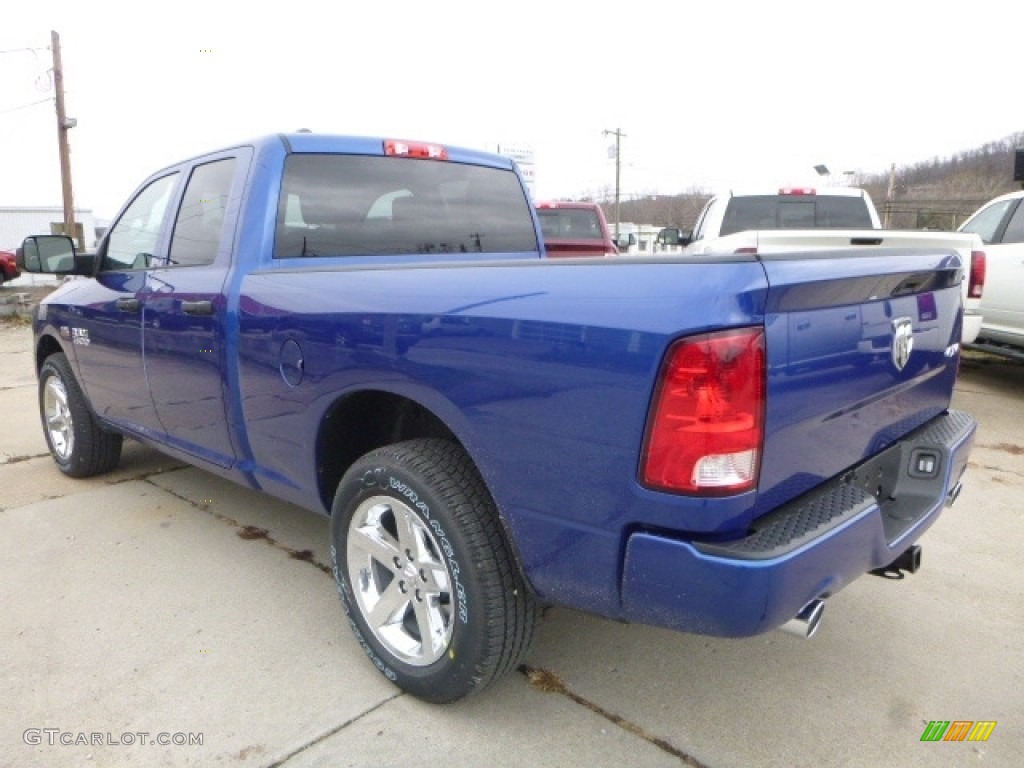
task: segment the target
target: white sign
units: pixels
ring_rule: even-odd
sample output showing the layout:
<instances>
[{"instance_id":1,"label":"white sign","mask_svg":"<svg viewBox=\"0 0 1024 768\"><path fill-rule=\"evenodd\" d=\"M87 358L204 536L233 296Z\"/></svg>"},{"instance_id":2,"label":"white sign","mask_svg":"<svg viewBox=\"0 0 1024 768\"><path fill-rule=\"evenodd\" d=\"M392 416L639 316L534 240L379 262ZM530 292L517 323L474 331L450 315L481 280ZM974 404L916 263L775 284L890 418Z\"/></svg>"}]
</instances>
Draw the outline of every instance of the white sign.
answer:
<instances>
[{"instance_id":1,"label":"white sign","mask_svg":"<svg viewBox=\"0 0 1024 768\"><path fill-rule=\"evenodd\" d=\"M498 145L498 153L504 156L509 157L515 161L522 175L531 199L535 197L535 174L534 153L532 147L524 145L513 145Z\"/></svg>"}]
</instances>

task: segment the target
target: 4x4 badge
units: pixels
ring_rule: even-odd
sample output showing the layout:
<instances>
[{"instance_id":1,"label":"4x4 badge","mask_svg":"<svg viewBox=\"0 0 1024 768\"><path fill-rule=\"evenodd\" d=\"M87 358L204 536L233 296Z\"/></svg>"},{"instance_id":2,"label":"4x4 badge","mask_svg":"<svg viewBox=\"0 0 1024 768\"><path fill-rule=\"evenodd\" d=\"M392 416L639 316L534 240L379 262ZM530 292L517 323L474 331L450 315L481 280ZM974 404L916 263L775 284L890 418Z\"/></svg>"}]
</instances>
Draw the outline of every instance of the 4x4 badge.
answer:
<instances>
[{"instance_id":1,"label":"4x4 badge","mask_svg":"<svg viewBox=\"0 0 1024 768\"><path fill-rule=\"evenodd\" d=\"M893 364L898 371L902 371L907 364L911 355L913 347L913 328L912 321L909 317L894 318L892 322L893 330L893 340L891 350Z\"/></svg>"}]
</instances>

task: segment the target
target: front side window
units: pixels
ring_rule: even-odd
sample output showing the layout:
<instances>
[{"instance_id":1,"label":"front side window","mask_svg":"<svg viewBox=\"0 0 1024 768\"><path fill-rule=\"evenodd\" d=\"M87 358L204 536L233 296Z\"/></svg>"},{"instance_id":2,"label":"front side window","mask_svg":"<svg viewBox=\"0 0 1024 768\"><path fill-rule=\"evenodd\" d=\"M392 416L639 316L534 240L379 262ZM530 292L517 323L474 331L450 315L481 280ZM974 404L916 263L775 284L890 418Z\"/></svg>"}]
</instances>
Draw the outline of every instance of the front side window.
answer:
<instances>
[{"instance_id":1,"label":"front side window","mask_svg":"<svg viewBox=\"0 0 1024 768\"><path fill-rule=\"evenodd\" d=\"M175 223L169 251L168 263L172 266L199 266L213 263L220 245L227 203L231 188L236 162L235 158L227 158L198 166L193 170L183 196Z\"/></svg>"},{"instance_id":2,"label":"front side window","mask_svg":"<svg viewBox=\"0 0 1024 768\"><path fill-rule=\"evenodd\" d=\"M107 242L107 248L102 267L104 271L142 269L150 267L159 237L164 216L178 177L176 172L152 181L134 199L110 231Z\"/></svg>"},{"instance_id":3,"label":"front side window","mask_svg":"<svg viewBox=\"0 0 1024 768\"><path fill-rule=\"evenodd\" d=\"M714 198L706 204L698 217L697 222L693 230L692 241L696 241L704 238L705 227L711 211L713 207L720 204L718 198Z\"/></svg>"},{"instance_id":4,"label":"front side window","mask_svg":"<svg viewBox=\"0 0 1024 768\"><path fill-rule=\"evenodd\" d=\"M512 171L452 162L391 157L295 154L287 158L278 207L274 254L276 258L350 256L359 255L506 253L539 250L528 201L517 176Z\"/></svg>"},{"instance_id":5,"label":"front side window","mask_svg":"<svg viewBox=\"0 0 1024 768\"><path fill-rule=\"evenodd\" d=\"M990 205L984 208L976 214L962 227L960 231L979 235L985 244L991 244L995 239L996 233L1008 209L1015 202L1011 200L1004 200Z\"/></svg>"}]
</instances>

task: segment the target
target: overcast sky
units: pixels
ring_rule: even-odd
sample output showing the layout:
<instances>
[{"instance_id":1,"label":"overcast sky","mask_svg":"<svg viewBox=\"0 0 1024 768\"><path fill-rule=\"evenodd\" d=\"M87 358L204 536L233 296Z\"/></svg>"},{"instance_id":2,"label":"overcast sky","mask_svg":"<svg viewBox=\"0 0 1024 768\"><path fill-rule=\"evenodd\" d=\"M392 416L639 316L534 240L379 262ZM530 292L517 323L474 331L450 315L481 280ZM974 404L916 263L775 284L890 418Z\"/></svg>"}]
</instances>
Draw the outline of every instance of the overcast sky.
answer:
<instances>
[{"instance_id":1,"label":"overcast sky","mask_svg":"<svg viewBox=\"0 0 1024 768\"><path fill-rule=\"evenodd\" d=\"M808 182L816 164L868 173L955 153L1024 130L1018 87L1024 2L1010 0L929 4L863 0L854 3L633 0L629 2L405 0L261 3L179 2L159 3L26 1L0 25L0 152L0 205L60 205L62 200L51 78L50 31L60 33L68 114L79 122L70 133L75 204L111 218L142 179L164 165L259 134L307 128L322 132L420 139L493 150L500 144L533 147L537 197L573 196L615 187L605 130L622 129L622 193L628 195Z\"/></svg>"}]
</instances>

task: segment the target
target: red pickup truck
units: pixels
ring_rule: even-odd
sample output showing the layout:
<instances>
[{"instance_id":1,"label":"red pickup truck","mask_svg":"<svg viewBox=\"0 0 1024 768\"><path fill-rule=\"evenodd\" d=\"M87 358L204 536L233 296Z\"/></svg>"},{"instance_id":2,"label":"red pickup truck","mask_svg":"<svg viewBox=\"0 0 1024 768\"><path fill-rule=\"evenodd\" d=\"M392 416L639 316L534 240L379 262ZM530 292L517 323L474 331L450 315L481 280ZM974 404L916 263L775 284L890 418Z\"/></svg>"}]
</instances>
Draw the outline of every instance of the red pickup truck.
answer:
<instances>
[{"instance_id":1,"label":"red pickup truck","mask_svg":"<svg viewBox=\"0 0 1024 768\"><path fill-rule=\"evenodd\" d=\"M15 279L20 276L21 273L16 261L15 253L8 251L0 250L0 285L7 281Z\"/></svg>"},{"instance_id":2,"label":"red pickup truck","mask_svg":"<svg viewBox=\"0 0 1024 768\"><path fill-rule=\"evenodd\" d=\"M556 257L585 257L617 255L618 251L602 210L596 202L564 202L547 201L537 203L536 207L547 254Z\"/></svg>"}]
</instances>

